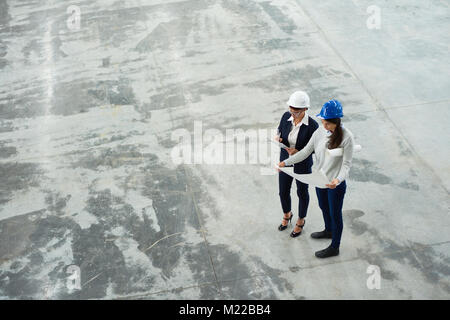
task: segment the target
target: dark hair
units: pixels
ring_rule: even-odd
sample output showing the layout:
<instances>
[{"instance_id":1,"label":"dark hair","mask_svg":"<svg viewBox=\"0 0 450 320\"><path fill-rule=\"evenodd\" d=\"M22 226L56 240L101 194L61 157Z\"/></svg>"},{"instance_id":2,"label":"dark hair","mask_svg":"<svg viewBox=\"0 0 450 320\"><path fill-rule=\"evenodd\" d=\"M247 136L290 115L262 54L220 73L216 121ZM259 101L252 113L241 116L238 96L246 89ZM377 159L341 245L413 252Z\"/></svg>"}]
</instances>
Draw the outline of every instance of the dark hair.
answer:
<instances>
[{"instance_id":1,"label":"dark hair","mask_svg":"<svg viewBox=\"0 0 450 320\"><path fill-rule=\"evenodd\" d=\"M333 119L327 119L324 121L330 122L337 125L336 126L336 127L332 134L329 138L328 147L328 149L334 149L338 147L341 143L343 139L343 131L341 125L341 119L339 118L335 118Z\"/></svg>"}]
</instances>

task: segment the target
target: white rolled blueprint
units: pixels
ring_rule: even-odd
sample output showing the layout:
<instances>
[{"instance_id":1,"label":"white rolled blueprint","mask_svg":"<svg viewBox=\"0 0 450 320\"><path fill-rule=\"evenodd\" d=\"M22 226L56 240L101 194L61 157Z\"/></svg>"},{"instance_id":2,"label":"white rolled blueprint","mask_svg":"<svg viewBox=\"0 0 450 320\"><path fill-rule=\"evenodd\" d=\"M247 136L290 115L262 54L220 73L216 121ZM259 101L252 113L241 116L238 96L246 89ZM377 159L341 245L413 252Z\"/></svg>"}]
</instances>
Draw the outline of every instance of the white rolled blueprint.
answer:
<instances>
[{"instance_id":1,"label":"white rolled blueprint","mask_svg":"<svg viewBox=\"0 0 450 320\"><path fill-rule=\"evenodd\" d=\"M322 189L327 188L326 185L330 183L330 182L323 171L322 170L316 171L314 171L310 174L298 174L293 172L293 167L285 167L281 168L276 165L275 166L276 168L282 171L303 183L317 187Z\"/></svg>"},{"instance_id":2,"label":"white rolled blueprint","mask_svg":"<svg viewBox=\"0 0 450 320\"><path fill-rule=\"evenodd\" d=\"M334 149L328 149L326 150L329 155L333 157L343 156L343 148L336 148ZM360 151L362 149L361 145L355 145L353 150L356 152Z\"/></svg>"}]
</instances>

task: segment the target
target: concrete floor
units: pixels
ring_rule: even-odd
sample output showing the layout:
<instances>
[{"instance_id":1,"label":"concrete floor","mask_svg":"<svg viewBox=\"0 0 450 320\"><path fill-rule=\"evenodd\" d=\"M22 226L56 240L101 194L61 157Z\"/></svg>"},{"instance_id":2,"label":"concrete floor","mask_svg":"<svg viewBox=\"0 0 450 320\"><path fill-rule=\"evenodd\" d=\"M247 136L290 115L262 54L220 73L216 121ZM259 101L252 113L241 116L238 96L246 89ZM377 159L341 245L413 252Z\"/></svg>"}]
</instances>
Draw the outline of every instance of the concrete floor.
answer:
<instances>
[{"instance_id":1,"label":"concrete floor","mask_svg":"<svg viewBox=\"0 0 450 320\"><path fill-rule=\"evenodd\" d=\"M450 299L449 135L450 105L450 10L448 0L350 1L279 0L273 1L226 0L150 1L30 1L0 1L0 298L7 299ZM305 231L298 239L277 230L282 214L278 196L277 176L261 174L261 164L174 164L172 132L183 127L193 133L194 121L224 133L226 129L274 129L286 108L285 102L295 90L305 90L311 95L311 116L330 98L337 98L344 104L344 123L364 149L355 155L344 205L344 229L340 256L323 260L314 257L314 252L327 246L329 242L310 239L310 233L324 228L313 187ZM371 4L381 9L380 29L369 29L366 24ZM369 265L379 266L381 274L380 289L368 289ZM68 6L74 4L80 8L80 30L69 24ZM80 277L70 271L78 266Z\"/></svg>"}]
</instances>

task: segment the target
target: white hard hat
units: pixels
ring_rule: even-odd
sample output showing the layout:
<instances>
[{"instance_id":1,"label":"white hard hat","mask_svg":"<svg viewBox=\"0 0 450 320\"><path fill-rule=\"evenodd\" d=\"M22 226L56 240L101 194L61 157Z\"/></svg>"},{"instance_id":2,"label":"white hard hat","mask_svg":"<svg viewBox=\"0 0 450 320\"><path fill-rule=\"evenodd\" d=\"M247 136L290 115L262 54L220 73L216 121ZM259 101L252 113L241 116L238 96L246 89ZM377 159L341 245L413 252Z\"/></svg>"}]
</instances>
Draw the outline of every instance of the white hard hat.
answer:
<instances>
[{"instance_id":1,"label":"white hard hat","mask_svg":"<svg viewBox=\"0 0 450 320\"><path fill-rule=\"evenodd\" d=\"M292 94L291 95L287 103L288 106L291 106L295 108L309 108L310 106L310 101L309 97L307 93L303 91L297 91Z\"/></svg>"}]
</instances>

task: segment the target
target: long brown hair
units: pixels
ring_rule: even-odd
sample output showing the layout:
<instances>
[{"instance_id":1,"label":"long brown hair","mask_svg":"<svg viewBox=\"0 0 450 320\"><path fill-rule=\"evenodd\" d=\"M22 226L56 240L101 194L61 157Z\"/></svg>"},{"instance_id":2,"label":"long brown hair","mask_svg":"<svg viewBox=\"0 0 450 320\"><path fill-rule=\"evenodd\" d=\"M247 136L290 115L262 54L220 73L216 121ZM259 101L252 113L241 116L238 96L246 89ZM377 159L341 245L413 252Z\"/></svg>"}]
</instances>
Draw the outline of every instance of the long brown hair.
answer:
<instances>
[{"instance_id":1,"label":"long brown hair","mask_svg":"<svg viewBox=\"0 0 450 320\"><path fill-rule=\"evenodd\" d=\"M332 119L328 119L324 121L330 122L336 125L336 127L332 134L329 138L328 147L328 149L333 149L339 147L343 139L343 131L341 125L341 119L339 118L336 118Z\"/></svg>"}]
</instances>

